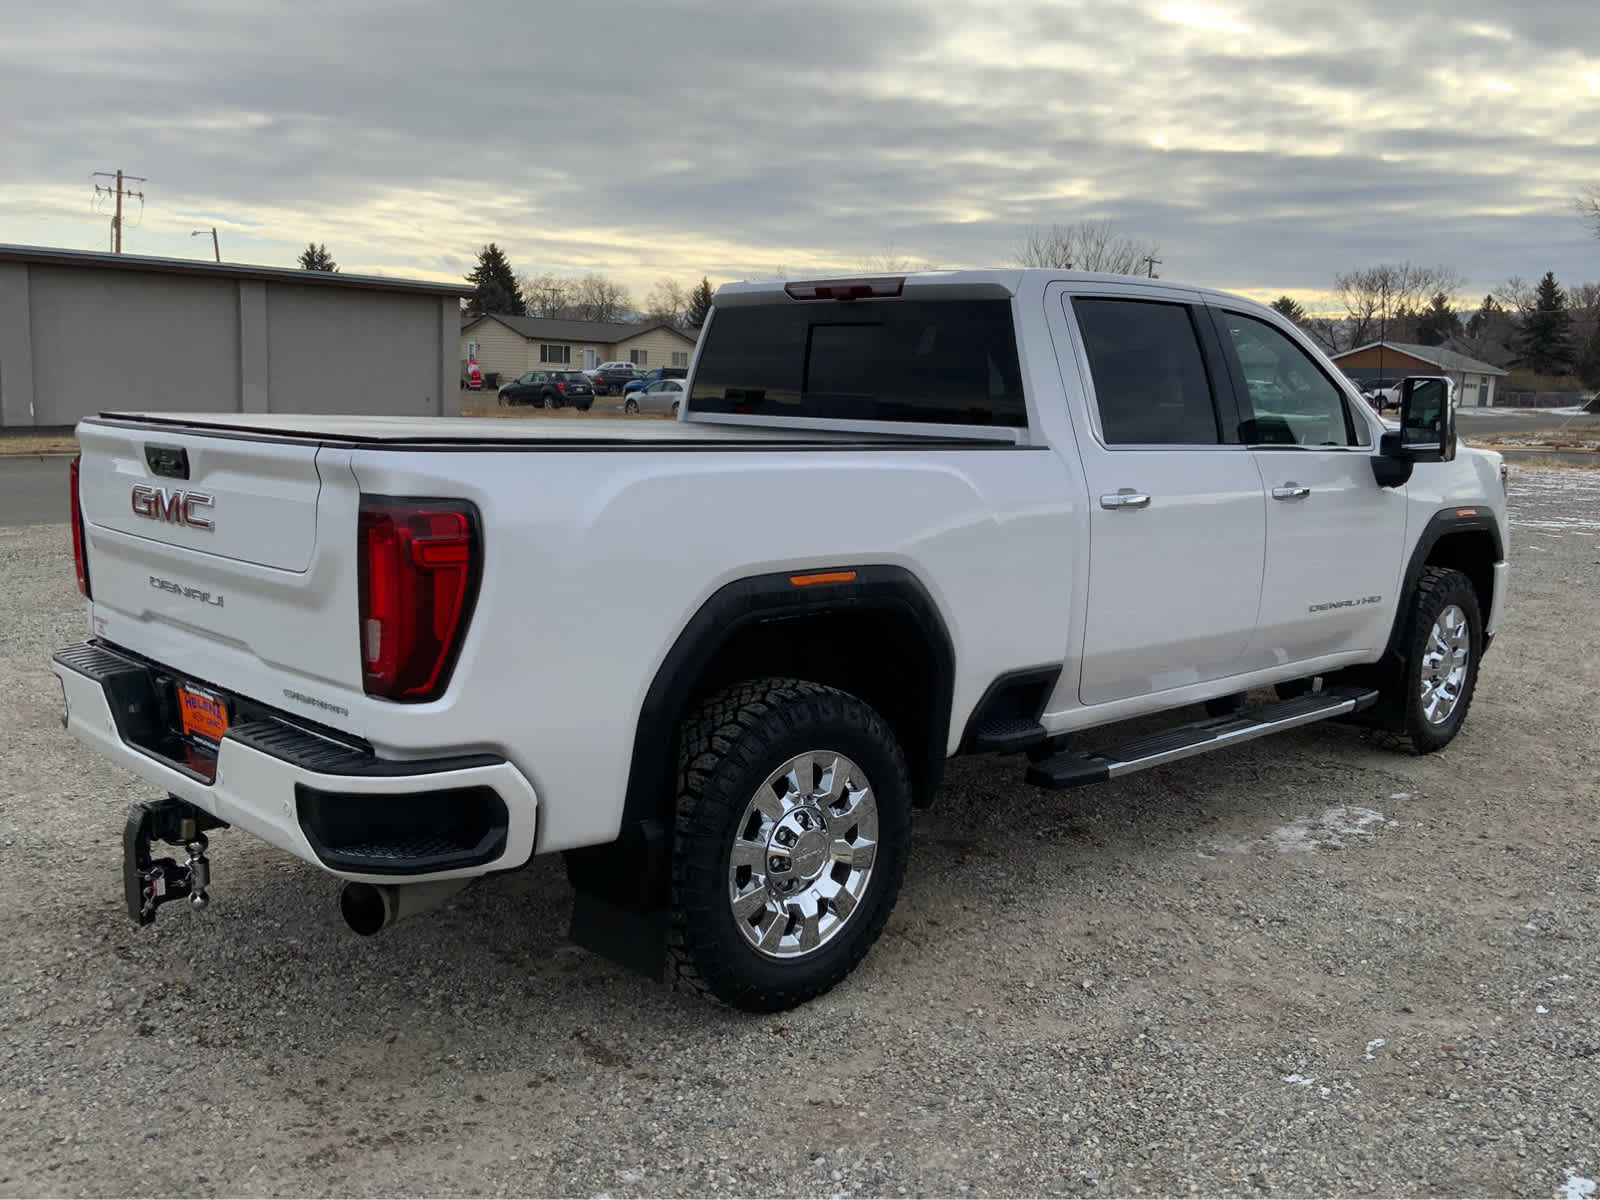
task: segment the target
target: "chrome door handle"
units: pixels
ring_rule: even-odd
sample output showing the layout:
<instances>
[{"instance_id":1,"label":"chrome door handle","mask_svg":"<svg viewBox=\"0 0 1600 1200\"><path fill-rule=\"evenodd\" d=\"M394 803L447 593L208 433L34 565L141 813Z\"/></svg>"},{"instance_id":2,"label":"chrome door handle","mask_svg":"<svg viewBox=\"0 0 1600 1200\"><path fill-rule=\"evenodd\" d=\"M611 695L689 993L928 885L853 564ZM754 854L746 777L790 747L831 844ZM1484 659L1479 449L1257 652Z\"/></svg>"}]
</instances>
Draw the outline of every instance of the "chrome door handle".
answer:
<instances>
[{"instance_id":1,"label":"chrome door handle","mask_svg":"<svg viewBox=\"0 0 1600 1200\"><path fill-rule=\"evenodd\" d=\"M1098 498L1102 508L1110 510L1123 509L1141 509L1149 506L1151 498L1148 494L1138 493L1130 488L1124 488L1115 493L1105 493Z\"/></svg>"},{"instance_id":2,"label":"chrome door handle","mask_svg":"<svg viewBox=\"0 0 1600 1200\"><path fill-rule=\"evenodd\" d=\"M1285 500L1302 499L1309 496L1311 489L1307 486L1298 485L1291 481L1285 485L1272 488L1272 495L1274 499Z\"/></svg>"}]
</instances>

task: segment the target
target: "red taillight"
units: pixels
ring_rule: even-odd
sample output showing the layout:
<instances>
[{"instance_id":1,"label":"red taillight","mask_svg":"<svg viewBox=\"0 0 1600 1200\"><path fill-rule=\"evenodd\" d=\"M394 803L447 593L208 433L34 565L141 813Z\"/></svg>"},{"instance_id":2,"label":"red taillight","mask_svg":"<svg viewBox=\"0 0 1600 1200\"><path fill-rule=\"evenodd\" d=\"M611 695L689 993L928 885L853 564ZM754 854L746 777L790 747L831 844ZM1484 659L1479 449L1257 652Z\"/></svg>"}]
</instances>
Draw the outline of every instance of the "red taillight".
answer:
<instances>
[{"instance_id":1,"label":"red taillight","mask_svg":"<svg viewBox=\"0 0 1600 1200\"><path fill-rule=\"evenodd\" d=\"M902 294L905 281L903 277L884 277L810 281L799 281L786 284L785 291L792 298L798 300L822 300L829 299L847 301L861 298L896 297Z\"/></svg>"},{"instance_id":2,"label":"red taillight","mask_svg":"<svg viewBox=\"0 0 1600 1200\"><path fill-rule=\"evenodd\" d=\"M80 502L80 468L81 454L72 459L69 472L70 486L71 527L77 585L82 595L92 598L87 563L86 541Z\"/></svg>"},{"instance_id":3,"label":"red taillight","mask_svg":"<svg viewBox=\"0 0 1600 1200\"><path fill-rule=\"evenodd\" d=\"M564 393L567 389L567 383L559 381L556 384L558 390Z\"/></svg>"},{"instance_id":4,"label":"red taillight","mask_svg":"<svg viewBox=\"0 0 1600 1200\"><path fill-rule=\"evenodd\" d=\"M370 695L405 701L431 701L443 690L471 610L481 566L475 509L466 503L363 496L358 524L360 612L360 641L365 691Z\"/></svg>"}]
</instances>

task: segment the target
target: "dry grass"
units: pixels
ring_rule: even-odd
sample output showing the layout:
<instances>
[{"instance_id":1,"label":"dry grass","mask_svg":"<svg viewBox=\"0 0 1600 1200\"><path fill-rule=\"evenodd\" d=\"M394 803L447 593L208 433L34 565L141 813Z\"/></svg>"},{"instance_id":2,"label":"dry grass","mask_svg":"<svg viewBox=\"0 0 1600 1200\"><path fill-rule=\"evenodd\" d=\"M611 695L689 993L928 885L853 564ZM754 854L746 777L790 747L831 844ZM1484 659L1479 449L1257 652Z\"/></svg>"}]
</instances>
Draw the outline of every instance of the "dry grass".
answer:
<instances>
[{"instance_id":1,"label":"dry grass","mask_svg":"<svg viewBox=\"0 0 1600 1200\"><path fill-rule=\"evenodd\" d=\"M0 433L0 455L31 455L64 453L71 454L77 453L79 448L75 436L70 434L60 435L25 433Z\"/></svg>"}]
</instances>

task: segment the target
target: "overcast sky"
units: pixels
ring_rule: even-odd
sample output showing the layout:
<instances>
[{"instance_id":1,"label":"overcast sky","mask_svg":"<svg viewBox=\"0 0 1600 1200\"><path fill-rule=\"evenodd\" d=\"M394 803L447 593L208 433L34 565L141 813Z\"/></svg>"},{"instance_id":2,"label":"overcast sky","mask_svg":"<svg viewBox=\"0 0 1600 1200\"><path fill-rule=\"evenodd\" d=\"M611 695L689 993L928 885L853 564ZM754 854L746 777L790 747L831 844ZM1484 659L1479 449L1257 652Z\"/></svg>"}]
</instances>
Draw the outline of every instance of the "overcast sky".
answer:
<instances>
[{"instance_id":1,"label":"overcast sky","mask_svg":"<svg viewBox=\"0 0 1600 1200\"><path fill-rule=\"evenodd\" d=\"M308 241L324 242L344 270L459 279L485 242L498 242L519 272L611 273L642 299L653 281L850 270L887 253L945 266L1005 265L1026 228L1093 218L1160 245L1162 276L1270 297L1326 290L1337 270L1405 259L1459 271L1473 300L1512 273L1534 279L1550 268L1567 284L1600 279L1600 248L1569 207L1580 187L1600 180L1600 23L1595 0L1183 1L859 0L414 4L341 0L300 10L258 0L152 0L103 6L66 0L53 6L7 4L0 35L0 242L107 249L109 222L90 173L119 168L148 179L128 215L125 252L209 258L211 241L190 231L217 226L224 260L289 265Z\"/></svg>"}]
</instances>

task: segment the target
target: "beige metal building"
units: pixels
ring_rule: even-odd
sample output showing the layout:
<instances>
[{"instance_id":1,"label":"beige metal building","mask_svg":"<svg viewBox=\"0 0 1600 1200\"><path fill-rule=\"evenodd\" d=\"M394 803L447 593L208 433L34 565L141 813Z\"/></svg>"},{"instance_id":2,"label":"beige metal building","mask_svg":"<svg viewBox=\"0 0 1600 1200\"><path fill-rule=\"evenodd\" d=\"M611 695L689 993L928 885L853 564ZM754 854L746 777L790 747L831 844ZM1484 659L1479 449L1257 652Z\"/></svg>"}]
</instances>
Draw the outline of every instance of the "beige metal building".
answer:
<instances>
[{"instance_id":1,"label":"beige metal building","mask_svg":"<svg viewBox=\"0 0 1600 1200\"><path fill-rule=\"evenodd\" d=\"M0 428L67 426L92 413L109 409L241 413L289 412L459 416L458 357L460 299L471 294L466 287L422 281L31 247L0 245Z\"/></svg>"},{"instance_id":2,"label":"beige metal building","mask_svg":"<svg viewBox=\"0 0 1600 1200\"><path fill-rule=\"evenodd\" d=\"M503 384L529 370L545 367L563 367L575 370L591 369L606 361L630 362L642 369L664 366L688 366L697 337L663 321L650 324L609 323L488 313L462 326L459 353L463 369L468 359L475 356L483 372L498 373Z\"/></svg>"}]
</instances>

